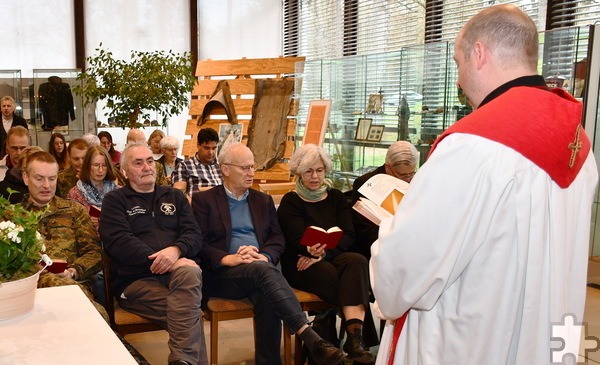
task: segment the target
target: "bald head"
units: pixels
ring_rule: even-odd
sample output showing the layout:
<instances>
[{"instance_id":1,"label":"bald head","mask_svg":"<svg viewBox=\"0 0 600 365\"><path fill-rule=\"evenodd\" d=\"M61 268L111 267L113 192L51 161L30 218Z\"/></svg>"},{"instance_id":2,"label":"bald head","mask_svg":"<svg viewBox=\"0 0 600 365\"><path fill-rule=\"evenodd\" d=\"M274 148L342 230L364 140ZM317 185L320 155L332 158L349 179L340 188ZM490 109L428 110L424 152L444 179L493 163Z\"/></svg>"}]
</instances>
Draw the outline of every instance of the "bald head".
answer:
<instances>
[{"instance_id":1,"label":"bald head","mask_svg":"<svg viewBox=\"0 0 600 365\"><path fill-rule=\"evenodd\" d=\"M486 8L469 20L458 34L454 48L454 56L459 72L458 83L476 109L483 99L492 91L507 82L523 76L537 75L538 45L538 34L535 22L515 5L503 4Z\"/></svg>"},{"instance_id":2,"label":"bald head","mask_svg":"<svg viewBox=\"0 0 600 365\"><path fill-rule=\"evenodd\" d=\"M146 138L144 134L141 130L137 129L132 129L128 132L127 137L127 143L137 143L141 142L145 143L146 142Z\"/></svg>"}]
</instances>

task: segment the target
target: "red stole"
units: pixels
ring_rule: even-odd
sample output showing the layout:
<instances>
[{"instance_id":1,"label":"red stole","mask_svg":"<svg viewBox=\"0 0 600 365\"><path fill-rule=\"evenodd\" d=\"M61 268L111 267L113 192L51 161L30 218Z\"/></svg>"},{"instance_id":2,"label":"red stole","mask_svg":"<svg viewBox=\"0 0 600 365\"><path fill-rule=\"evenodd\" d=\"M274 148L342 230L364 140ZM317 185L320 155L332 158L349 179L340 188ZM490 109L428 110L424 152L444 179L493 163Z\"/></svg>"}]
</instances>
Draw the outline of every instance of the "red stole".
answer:
<instances>
[{"instance_id":1,"label":"red stole","mask_svg":"<svg viewBox=\"0 0 600 365\"><path fill-rule=\"evenodd\" d=\"M458 122L440 135L433 145L430 153L430 157L440 141L451 133L464 133L477 135L495 141L515 150L545 171L561 188L566 188L574 181L590 150L590 142L581 125L582 104L562 89L553 89L549 91L543 88L529 87L514 87Z\"/></svg>"}]
</instances>

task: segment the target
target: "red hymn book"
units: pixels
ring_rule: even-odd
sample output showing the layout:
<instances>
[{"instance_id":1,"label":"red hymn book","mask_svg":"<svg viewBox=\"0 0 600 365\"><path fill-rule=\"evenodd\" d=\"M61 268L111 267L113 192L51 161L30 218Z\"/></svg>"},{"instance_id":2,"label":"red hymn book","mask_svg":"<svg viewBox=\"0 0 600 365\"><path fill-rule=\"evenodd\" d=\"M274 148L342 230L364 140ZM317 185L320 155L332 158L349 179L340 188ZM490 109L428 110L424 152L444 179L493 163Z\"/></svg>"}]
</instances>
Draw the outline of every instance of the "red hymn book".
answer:
<instances>
[{"instance_id":1,"label":"red hymn book","mask_svg":"<svg viewBox=\"0 0 600 365\"><path fill-rule=\"evenodd\" d=\"M312 246L319 243L326 245L326 249L331 249L336 247L340 240L343 232L339 227L335 226L327 230L320 227L314 226L307 227L303 236L299 243L305 246Z\"/></svg>"}]
</instances>

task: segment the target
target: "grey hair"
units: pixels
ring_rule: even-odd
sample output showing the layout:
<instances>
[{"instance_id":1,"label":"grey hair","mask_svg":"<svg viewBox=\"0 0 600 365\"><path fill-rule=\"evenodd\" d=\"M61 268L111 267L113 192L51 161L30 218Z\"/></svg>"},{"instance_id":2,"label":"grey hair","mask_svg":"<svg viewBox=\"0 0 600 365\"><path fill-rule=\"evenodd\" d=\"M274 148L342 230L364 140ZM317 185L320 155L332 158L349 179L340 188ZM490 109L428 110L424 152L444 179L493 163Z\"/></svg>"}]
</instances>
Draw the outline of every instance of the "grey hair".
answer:
<instances>
[{"instance_id":1,"label":"grey hair","mask_svg":"<svg viewBox=\"0 0 600 365\"><path fill-rule=\"evenodd\" d=\"M235 142L228 145L221 149L218 156L218 160L219 164L223 164L232 163L234 154L241 149L246 149L251 152L251 151L247 146L240 142Z\"/></svg>"},{"instance_id":2,"label":"grey hair","mask_svg":"<svg viewBox=\"0 0 600 365\"><path fill-rule=\"evenodd\" d=\"M386 163L392 166L400 164L407 164L412 166L416 166L419 158L419 153L413 144L409 142L405 141L397 141L388 148L386 155Z\"/></svg>"},{"instance_id":3,"label":"grey hair","mask_svg":"<svg viewBox=\"0 0 600 365\"><path fill-rule=\"evenodd\" d=\"M100 146L101 144L100 138L96 135L91 133L87 133L82 136L82 137L88 144L90 147L93 146Z\"/></svg>"},{"instance_id":4,"label":"grey hair","mask_svg":"<svg viewBox=\"0 0 600 365\"><path fill-rule=\"evenodd\" d=\"M131 142L126 145L122 153L120 161L120 167L122 170L125 166L126 159L131 148L140 147L142 147L147 148L151 153L151 149L149 145L144 141L138 141L136 142Z\"/></svg>"},{"instance_id":5,"label":"grey hair","mask_svg":"<svg viewBox=\"0 0 600 365\"><path fill-rule=\"evenodd\" d=\"M317 162L322 161L324 165L327 174L333 170L333 162L328 152L321 147L319 147L313 144L307 144L298 148L293 154L289 162L289 166L293 175L300 175L307 171Z\"/></svg>"},{"instance_id":6,"label":"grey hair","mask_svg":"<svg viewBox=\"0 0 600 365\"><path fill-rule=\"evenodd\" d=\"M160 147L161 149L166 148L179 148L180 144L178 138L170 135L161 139L160 143Z\"/></svg>"}]
</instances>

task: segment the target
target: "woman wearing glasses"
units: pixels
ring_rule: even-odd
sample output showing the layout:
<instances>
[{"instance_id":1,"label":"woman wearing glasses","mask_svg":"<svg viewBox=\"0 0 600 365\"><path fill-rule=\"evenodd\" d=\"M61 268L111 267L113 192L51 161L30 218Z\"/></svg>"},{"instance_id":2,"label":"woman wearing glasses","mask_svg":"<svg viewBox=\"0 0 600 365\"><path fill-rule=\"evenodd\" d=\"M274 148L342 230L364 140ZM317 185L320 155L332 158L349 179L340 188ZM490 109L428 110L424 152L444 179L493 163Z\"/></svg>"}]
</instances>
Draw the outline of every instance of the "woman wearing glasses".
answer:
<instances>
[{"instance_id":1,"label":"woman wearing glasses","mask_svg":"<svg viewBox=\"0 0 600 365\"><path fill-rule=\"evenodd\" d=\"M116 179L116 174L111 160L105 148L101 146L92 146L87 149L77 183L68 193L66 198L81 203L87 210L97 230L98 230L100 212L104 196L109 192L117 188Z\"/></svg>"},{"instance_id":2,"label":"woman wearing glasses","mask_svg":"<svg viewBox=\"0 0 600 365\"><path fill-rule=\"evenodd\" d=\"M347 339L343 347L349 359L361 363L369 363L374 360L373 355L364 347L363 336L367 345L371 346L377 344L377 337L372 318L369 311L369 285L368 262L364 256L349 251L355 240L350 208L342 192L331 187L331 182L324 176L332 170L333 162L327 152L315 145L308 144L297 149L290 160L289 165L292 172L298 177L295 190L284 195L278 210L278 218L286 239L286 247L281 264L283 273L291 286L313 293L340 308L345 324ZM305 246L300 243L305 231L308 226L316 226L326 230L336 226L344 232L336 248L326 249L322 243Z\"/></svg>"},{"instance_id":3,"label":"woman wearing glasses","mask_svg":"<svg viewBox=\"0 0 600 365\"><path fill-rule=\"evenodd\" d=\"M177 157L177 155L179 148L179 141L176 137L172 136L167 136L160 140L160 147L162 155L157 161L162 164L165 172L168 183L172 186L172 173L180 162L183 160Z\"/></svg>"}]
</instances>

